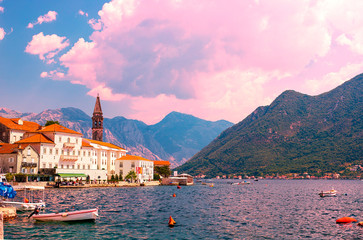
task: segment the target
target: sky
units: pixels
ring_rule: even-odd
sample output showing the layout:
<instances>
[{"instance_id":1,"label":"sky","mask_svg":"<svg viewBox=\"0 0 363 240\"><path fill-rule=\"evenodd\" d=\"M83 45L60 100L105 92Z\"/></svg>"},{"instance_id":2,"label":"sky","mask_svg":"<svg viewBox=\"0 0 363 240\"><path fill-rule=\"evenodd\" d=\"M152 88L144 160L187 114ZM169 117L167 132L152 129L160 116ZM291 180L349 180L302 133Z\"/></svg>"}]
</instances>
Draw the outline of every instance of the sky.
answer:
<instances>
[{"instance_id":1,"label":"sky","mask_svg":"<svg viewBox=\"0 0 363 240\"><path fill-rule=\"evenodd\" d=\"M355 0L206 0L61 0L0 0L0 106L21 112L35 112L66 107L76 107L91 115L94 107L96 96L100 96L104 117L121 116L142 121L148 124L155 124L172 111L181 112L212 121L223 119L236 123L243 120L258 107L268 105L285 90L293 90L310 95L317 95L331 90L357 75L363 72L363 1Z\"/></svg>"}]
</instances>

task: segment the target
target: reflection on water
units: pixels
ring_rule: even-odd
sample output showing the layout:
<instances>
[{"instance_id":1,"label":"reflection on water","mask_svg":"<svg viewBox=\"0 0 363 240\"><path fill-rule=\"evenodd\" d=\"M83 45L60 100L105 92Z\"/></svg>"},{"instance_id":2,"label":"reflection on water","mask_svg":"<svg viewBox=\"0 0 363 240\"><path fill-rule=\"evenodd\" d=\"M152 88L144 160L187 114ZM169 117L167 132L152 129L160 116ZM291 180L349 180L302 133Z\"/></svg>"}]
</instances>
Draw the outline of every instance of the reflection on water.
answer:
<instances>
[{"instance_id":1,"label":"reflection on water","mask_svg":"<svg viewBox=\"0 0 363 240\"><path fill-rule=\"evenodd\" d=\"M231 180L214 180L214 187L198 184L178 189L174 186L165 186L130 188L47 189L46 192L47 212L52 212L68 210L77 210L98 207L100 217L96 222L68 223L57 223L51 222L39 223L26 219L28 213L21 214L15 219L4 223L5 239L12 239L168 239L302 239L306 238L317 239L363 239L363 229L355 224L339 225L335 224L335 220L340 217L349 216L355 217L359 221L363 221L363 181L289 180L263 180L247 185L231 185ZM330 190L333 186L338 192L338 197L320 198L318 194L321 190ZM175 227L169 229L168 224L169 215L177 222ZM171 197L175 193L177 197Z\"/></svg>"}]
</instances>

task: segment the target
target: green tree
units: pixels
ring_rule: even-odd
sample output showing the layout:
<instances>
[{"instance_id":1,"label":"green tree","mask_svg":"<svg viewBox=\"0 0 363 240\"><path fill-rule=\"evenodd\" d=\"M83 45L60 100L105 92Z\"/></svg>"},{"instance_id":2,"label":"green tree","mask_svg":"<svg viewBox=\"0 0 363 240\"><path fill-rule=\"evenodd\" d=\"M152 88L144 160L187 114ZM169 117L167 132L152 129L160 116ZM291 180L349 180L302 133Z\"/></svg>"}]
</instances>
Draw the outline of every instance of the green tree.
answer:
<instances>
[{"instance_id":1,"label":"green tree","mask_svg":"<svg viewBox=\"0 0 363 240\"><path fill-rule=\"evenodd\" d=\"M132 182L137 179L137 175L136 175L135 171L131 170L125 177L126 180L130 179L131 181Z\"/></svg>"},{"instance_id":2,"label":"green tree","mask_svg":"<svg viewBox=\"0 0 363 240\"><path fill-rule=\"evenodd\" d=\"M45 126L48 126L54 124L59 124L59 125L61 124L57 121L49 120L45 123Z\"/></svg>"},{"instance_id":3,"label":"green tree","mask_svg":"<svg viewBox=\"0 0 363 240\"><path fill-rule=\"evenodd\" d=\"M118 174L116 174L115 177L115 181L117 181L118 183L119 179Z\"/></svg>"},{"instance_id":4,"label":"green tree","mask_svg":"<svg viewBox=\"0 0 363 240\"><path fill-rule=\"evenodd\" d=\"M171 175L171 171L169 167L170 166L166 166L158 167L160 166L155 166L154 169L155 173L156 173L161 176L164 177L169 177Z\"/></svg>"}]
</instances>

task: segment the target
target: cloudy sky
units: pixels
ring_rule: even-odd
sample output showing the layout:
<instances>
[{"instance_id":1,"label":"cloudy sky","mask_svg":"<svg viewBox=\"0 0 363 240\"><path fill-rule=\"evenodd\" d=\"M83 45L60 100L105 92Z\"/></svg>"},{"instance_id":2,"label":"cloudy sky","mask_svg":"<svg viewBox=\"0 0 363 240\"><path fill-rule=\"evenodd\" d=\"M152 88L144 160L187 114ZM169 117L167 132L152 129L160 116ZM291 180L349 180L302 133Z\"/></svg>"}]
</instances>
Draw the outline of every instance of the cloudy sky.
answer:
<instances>
[{"instance_id":1,"label":"cloudy sky","mask_svg":"<svg viewBox=\"0 0 363 240\"><path fill-rule=\"evenodd\" d=\"M317 95L332 89L353 77L363 72L363 1L339 0L228 0L114 0L110 1L94 0L36 0L0 0L0 106L23 112L37 112L64 107L77 107L91 116L97 94L101 97L104 117L122 116L143 121L148 124L155 124L171 111L177 111L212 121L223 119L236 123L242 120L259 106L269 104L282 92L290 89L310 95Z\"/></svg>"}]
</instances>

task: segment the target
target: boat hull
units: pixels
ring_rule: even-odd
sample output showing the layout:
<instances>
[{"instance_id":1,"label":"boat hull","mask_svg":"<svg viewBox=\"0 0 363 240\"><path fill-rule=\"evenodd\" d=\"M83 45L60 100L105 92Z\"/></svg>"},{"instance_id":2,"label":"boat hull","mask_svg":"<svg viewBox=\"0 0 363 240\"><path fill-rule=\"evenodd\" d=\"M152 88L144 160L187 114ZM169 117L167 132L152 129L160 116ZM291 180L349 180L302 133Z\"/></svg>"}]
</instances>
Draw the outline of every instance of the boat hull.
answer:
<instances>
[{"instance_id":1,"label":"boat hull","mask_svg":"<svg viewBox=\"0 0 363 240\"><path fill-rule=\"evenodd\" d=\"M37 221L63 221L61 222L70 221L93 221L97 219L98 215L98 209L87 209L89 210L84 210L68 212L56 213L45 214L33 215L31 218Z\"/></svg>"},{"instance_id":2,"label":"boat hull","mask_svg":"<svg viewBox=\"0 0 363 240\"><path fill-rule=\"evenodd\" d=\"M34 210L37 206L39 209L43 209L45 208L45 204L44 202L38 203L28 203L18 202L2 201L1 204L2 204L9 207L15 207L17 210L22 211L29 211Z\"/></svg>"}]
</instances>

